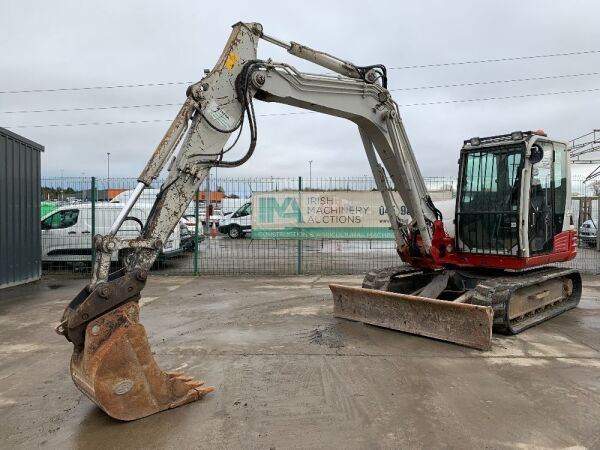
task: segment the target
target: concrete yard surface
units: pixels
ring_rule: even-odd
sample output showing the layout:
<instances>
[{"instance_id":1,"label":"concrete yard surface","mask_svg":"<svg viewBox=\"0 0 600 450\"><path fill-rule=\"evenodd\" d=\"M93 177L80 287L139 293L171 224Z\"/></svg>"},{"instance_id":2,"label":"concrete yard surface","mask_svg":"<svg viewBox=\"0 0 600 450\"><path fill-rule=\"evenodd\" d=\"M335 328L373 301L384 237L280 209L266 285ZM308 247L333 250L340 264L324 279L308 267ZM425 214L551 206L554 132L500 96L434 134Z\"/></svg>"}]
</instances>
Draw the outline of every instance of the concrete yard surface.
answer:
<instances>
[{"instance_id":1,"label":"concrete yard surface","mask_svg":"<svg viewBox=\"0 0 600 450\"><path fill-rule=\"evenodd\" d=\"M1 448L73 448L92 449L209 448L317 448L354 449L363 448L600 448L600 280L596 277L584 278L584 297L579 307L515 337L494 336L492 352L482 352L443 342L334 318L329 282L360 286L360 276L220 277L151 277L143 293L141 317L157 361L163 369L181 369L217 388L203 400L133 422L118 422L108 417L75 388L68 371L72 345L53 331L67 302L74 297L87 280L55 276L28 285L0 291L0 444Z\"/></svg>"}]
</instances>

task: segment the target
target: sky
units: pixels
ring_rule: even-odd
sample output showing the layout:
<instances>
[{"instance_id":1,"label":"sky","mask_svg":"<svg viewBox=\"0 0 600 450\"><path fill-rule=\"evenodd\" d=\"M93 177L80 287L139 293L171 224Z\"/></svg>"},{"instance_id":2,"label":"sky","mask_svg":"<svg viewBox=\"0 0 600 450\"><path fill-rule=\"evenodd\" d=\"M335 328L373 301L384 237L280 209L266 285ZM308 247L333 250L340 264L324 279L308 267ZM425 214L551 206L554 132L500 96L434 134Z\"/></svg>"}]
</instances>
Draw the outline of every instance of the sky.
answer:
<instances>
[{"instance_id":1,"label":"sky","mask_svg":"<svg viewBox=\"0 0 600 450\"><path fill-rule=\"evenodd\" d=\"M554 2L542 1L380 1L375 3L351 1L268 2L110 1L101 2L1 0L0 125L45 146L42 162L42 176L107 176L107 152L110 152L110 177L137 177L184 100L187 83L201 79L205 68L213 68L227 40L233 23L241 21L262 23L265 33L285 41L296 41L362 65L380 63L389 67L389 88L398 104L416 157L425 176L456 176L458 152L464 139L540 128L556 139L569 140L599 127L600 81L600 29L597 24L599 1ZM370 173L356 126L342 119L316 114L258 117L258 146L252 159L239 169L219 169L219 177L308 177L310 159L313 178L360 176ZM282 49L263 41L259 44L258 57L292 64L305 72L327 71L288 54ZM405 69L397 67L563 53L599 51L582 55ZM151 83L180 83L160 86L11 93L6 91L94 87ZM297 111L289 106L254 102L257 115ZM87 111L14 113L20 111L112 107ZM68 126L63 125L122 121L153 121L148 123ZM460 102L453 101L525 95L514 99ZM173 104L172 106L119 109L114 106ZM232 158L245 152L249 140L244 136ZM573 172L586 175L596 166L576 166ZM559 95L538 95L572 90L589 91ZM467 84L462 86L421 89L410 88ZM546 79L511 82L504 81L542 77ZM473 84L494 81L502 83Z\"/></svg>"}]
</instances>

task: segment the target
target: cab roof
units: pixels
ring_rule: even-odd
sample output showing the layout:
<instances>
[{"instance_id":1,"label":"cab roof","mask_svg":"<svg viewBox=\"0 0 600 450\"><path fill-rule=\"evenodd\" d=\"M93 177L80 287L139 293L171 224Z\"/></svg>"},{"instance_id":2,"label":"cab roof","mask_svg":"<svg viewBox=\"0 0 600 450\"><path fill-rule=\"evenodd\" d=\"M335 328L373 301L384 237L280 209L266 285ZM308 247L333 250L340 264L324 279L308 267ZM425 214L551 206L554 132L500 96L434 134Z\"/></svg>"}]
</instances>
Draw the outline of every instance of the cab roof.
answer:
<instances>
[{"instance_id":1,"label":"cab roof","mask_svg":"<svg viewBox=\"0 0 600 450\"><path fill-rule=\"evenodd\" d=\"M487 147L499 145L506 145L524 143L528 141L533 137L547 137L546 133L541 130L535 131L516 131L511 133L484 137L474 137L463 141L463 150L472 150L483 147Z\"/></svg>"}]
</instances>

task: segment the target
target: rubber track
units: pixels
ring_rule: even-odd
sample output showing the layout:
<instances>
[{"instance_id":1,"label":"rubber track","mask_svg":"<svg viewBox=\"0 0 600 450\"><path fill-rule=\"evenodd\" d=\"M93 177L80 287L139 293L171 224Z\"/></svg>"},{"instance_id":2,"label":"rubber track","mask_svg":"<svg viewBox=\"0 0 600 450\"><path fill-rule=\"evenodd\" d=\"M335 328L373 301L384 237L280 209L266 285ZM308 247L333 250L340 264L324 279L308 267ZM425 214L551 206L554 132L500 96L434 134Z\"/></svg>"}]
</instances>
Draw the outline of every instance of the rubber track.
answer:
<instances>
[{"instance_id":1,"label":"rubber track","mask_svg":"<svg viewBox=\"0 0 600 450\"><path fill-rule=\"evenodd\" d=\"M573 269L566 269L554 267L547 267L542 269L530 271L526 273L487 279L480 282L476 287L471 303L484 306L492 306L494 315L493 332L505 334L516 334L577 306L581 296L581 280L577 271ZM537 284L556 278L561 278L574 273L573 294L570 298L531 314L521 320L510 322L508 318L508 308L511 297L518 289Z\"/></svg>"},{"instance_id":2,"label":"rubber track","mask_svg":"<svg viewBox=\"0 0 600 450\"><path fill-rule=\"evenodd\" d=\"M402 266L393 266L370 271L366 274L362 284L362 288L387 291L391 278L396 275L402 275L412 273L420 273L422 270L407 265Z\"/></svg>"}]
</instances>

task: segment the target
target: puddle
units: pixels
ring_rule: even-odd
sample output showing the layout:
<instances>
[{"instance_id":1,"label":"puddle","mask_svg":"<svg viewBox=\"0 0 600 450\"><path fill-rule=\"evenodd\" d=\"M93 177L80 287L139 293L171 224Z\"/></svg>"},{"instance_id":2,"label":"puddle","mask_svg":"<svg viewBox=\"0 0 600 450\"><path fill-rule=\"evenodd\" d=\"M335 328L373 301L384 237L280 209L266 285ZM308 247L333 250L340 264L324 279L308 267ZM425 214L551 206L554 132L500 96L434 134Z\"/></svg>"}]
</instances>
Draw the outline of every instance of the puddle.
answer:
<instances>
[{"instance_id":1,"label":"puddle","mask_svg":"<svg viewBox=\"0 0 600 450\"><path fill-rule=\"evenodd\" d=\"M289 315L312 316L317 316L323 311L332 309L334 305L318 305L316 306L293 307L280 310L272 313L274 315Z\"/></svg>"}]
</instances>

